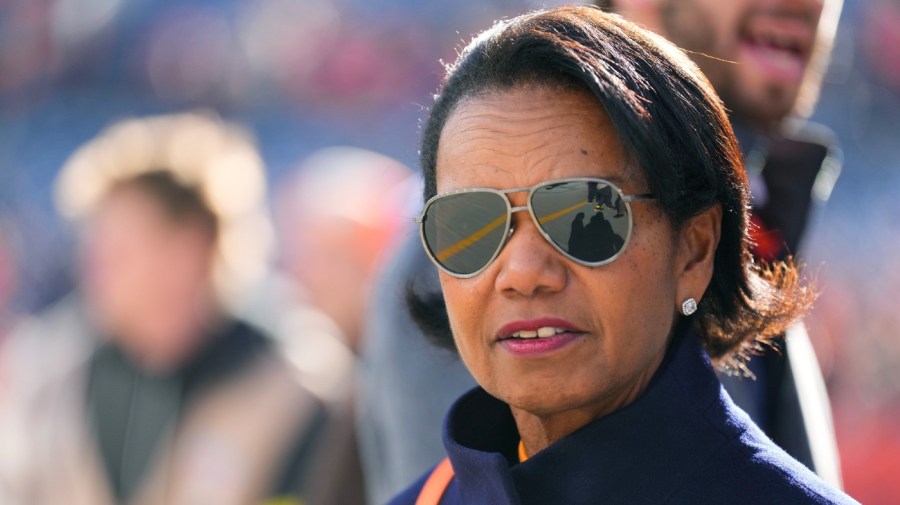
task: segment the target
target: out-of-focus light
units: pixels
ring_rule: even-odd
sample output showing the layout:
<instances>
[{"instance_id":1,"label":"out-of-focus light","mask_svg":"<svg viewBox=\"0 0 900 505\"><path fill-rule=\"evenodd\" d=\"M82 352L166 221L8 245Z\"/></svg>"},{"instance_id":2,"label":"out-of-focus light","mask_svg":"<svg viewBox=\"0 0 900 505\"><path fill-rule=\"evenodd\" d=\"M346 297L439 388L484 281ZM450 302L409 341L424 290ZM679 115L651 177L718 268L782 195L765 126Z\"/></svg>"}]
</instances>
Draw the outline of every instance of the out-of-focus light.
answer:
<instances>
[{"instance_id":1,"label":"out-of-focus light","mask_svg":"<svg viewBox=\"0 0 900 505\"><path fill-rule=\"evenodd\" d=\"M243 214L253 207L261 203L265 184L261 170L256 167L262 167L262 162L255 151L244 149L229 149L213 163L207 164L205 178L209 182L205 185L206 197L209 203L218 214L227 216Z\"/></svg>"},{"instance_id":2,"label":"out-of-focus light","mask_svg":"<svg viewBox=\"0 0 900 505\"><path fill-rule=\"evenodd\" d=\"M123 4L122 0L56 0L52 7L51 15L53 35L58 46L65 47L71 44L77 44L105 28L113 21Z\"/></svg>"},{"instance_id":3,"label":"out-of-focus light","mask_svg":"<svg viewBox=\"0 0 900 505\"><path fill-rule=\"evenodd\" d=\"M2 316L7 307L9 301L15 292L17 284L16 265L16 259L11 247L8 245L8 238L3 228L6 223L0 220L0 339L2 339Z\"/></svg>"},{"instance_id":4,"label":"out-of-focus light","mask_svg":"<svg viewBox=\"0 0 900 505\"><path fill-rule=\"evenodd\" d=\"M7 91L19 88L46 72L52 57L52 38L44 7L38 2L28 3L16 2L17 5L10 6L0 20L0 91Z\"/></svg>"},{"instance_id":5,"label":"out-of-focus light","mask_svg":"<svg viewBox=\"0 0 900 505\"><path fill-rule=\"evenodd\" d=\"M896 93L900 94L900 2L881 0L866 5L867 10L864 19L864 29L860 31L866 62L881 82Z\"/></svg>"},{"instance_id":6,"label":"out-of-focus light","mask_svg":"<svg viewBox=\"0 0 900 505\"><path fill-rule=\"evenodd\" d=\"M259 209L237 217L232 220L229 226L221 231L219 250L221 262L217 268L216 281L221 291L235 298L241 294L241 290L263 276L267 268L274 233L267 215Z\"/></svg>"},{"instance_id":7,"label":"out-of-focus light","mask_svg":"<svg viewBox=\"0 0 900 505\"><path fill-rule=\"evenodd\" d=\"M328 56L322 49L328 38L335 36L340 23L340 15L330 0L307 0L300 2L289 0L262 0L255 2L247 2L237 18L238 40L247 58L251 69L258 77L281 83L288 81L298 84L309 78L320 59Z\"/></svg>"},{"instance_id":8,"label":"out-of-focus light","mask_svg":"<svg viewBox=\"0 0 900 505\"><path fill-rule=\"evenodd\" d=\"M227 95L232 86L229 80L238 76L234 73L229 72L236 54L234 37L225 18L217 11L183 7L174 9L163 18L155 30L150 35L146 59L146 71L153 90L161 99L180 102L200 100L210 97Z\"/></svg>"},{"instance_id":9,"label":"out-of-focus light","mask_svg":"<svg viewBox=\"0 0 900 505\"><path fill-rule=\"evenodd\" d=\"M411 174L410 170L399 162L382 154L360 148L337 146L322 149L312 154L301 163L301 173L293 182L292 191L288 194L293 211L297 217L306 216L341 218L367 226L382 226L386 214L396 214L398 209L405 200L402 195L387 194L391 189L401 187Z\"/></svg>"}]
</instances>

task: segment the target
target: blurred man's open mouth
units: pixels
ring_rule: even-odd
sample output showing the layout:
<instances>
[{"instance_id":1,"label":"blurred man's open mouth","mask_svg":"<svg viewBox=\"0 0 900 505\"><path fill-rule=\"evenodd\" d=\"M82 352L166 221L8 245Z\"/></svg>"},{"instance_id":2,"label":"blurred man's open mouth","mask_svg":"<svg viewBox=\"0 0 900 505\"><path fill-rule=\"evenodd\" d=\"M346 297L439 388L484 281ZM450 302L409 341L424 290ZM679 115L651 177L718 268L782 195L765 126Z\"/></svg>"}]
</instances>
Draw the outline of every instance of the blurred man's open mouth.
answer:
<instances>
[{"instance_id":1,"label":"blurred man's open mouth","mask_svg":"<svg viewBox=\"0 0 900 505\"><path fill-rule=\"evenodd\" d=\"M808 62L815 35L814 29L807 20L797 17L788 17L765 15L756 15L745 24L740 36L741 63L754 65L769 77L787 81L798 81L802 79Z\"/></svg>"}]
</instances>

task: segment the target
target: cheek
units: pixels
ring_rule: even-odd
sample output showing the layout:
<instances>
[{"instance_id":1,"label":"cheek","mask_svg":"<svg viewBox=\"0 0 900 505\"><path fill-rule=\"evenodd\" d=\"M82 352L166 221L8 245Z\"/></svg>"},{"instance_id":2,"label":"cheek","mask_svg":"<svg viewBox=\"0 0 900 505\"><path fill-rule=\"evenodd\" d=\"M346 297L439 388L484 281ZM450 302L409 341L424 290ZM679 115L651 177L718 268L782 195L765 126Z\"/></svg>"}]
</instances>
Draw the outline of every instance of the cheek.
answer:
<instances>
[{"instance_id":1,"label":"cheek","mask_svg":"<svg viewBox=\"0 0 900 505\"><path fill-rule=\"evenodd\" d=\"M471 313L470 309L471 307L470 298L466 296L467 290L462 280L451 277L441 272L440 277L441 287L446 305L448 316L453 332L455 338L460 339L465 334L471 333L471 328L474 324L478 316Z\"/></svg>"},{"instance_id":2,"label":"cheek","mask_svg":"<svg viewBox=\"0 0 900 505\"><path fill-rule=\"evenodd\" d=\"M142 252L139 246L134 244L129 240L122 240L116 237L100 237L86 245L83 259L85 283L100 297L114 298L127 295L133 284L143 278L140 267L141 263L140 258Z\"/></svg>"},{"instance_id":3,"label":"cheek","mask_svg":"<svg viewBox=\"0 0 900 505\"><path fill-rule=\"evenodd\" d=\"M441 285L454 338L461 357L466 365L475 373L479 363L483 360L486 349L484 345L484 334L482 322L486 320L486 313L492 292L483 278L483 274L472 279L458 279L440 272Z\"/></svg>"},{"instance_id":4,"label":"cheek","mask_svg":"<svg viewBox=\"0 0 900 505\"><path fill-rule=\"evenodd\" d=\"M667 336L671 328L676 284L672 243L660 238L666 235L656 232L643 236L636 236L629 246L629 251L615 264L618 280L608 287L612 295L611 303L619 307L616 311L619 327L613 330L617 334L627 337L627 341L640 346L650 340Z\"/></svg>"}]
</instances>

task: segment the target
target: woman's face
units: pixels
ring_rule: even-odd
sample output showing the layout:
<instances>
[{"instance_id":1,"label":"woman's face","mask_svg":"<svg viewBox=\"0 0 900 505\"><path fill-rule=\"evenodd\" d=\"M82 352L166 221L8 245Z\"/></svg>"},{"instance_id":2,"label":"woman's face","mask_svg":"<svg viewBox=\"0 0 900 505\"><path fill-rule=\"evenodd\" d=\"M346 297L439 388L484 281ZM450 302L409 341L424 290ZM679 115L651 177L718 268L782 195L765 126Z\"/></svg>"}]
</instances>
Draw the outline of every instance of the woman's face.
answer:
<instances>
[{"instance_id":1,"label":"woman's face","mask_svg":"<svg viewBox=\"0 0 900 505\"><path fill-rule=\"evenodd\" d=\"M677 236L668 220L653 201L631 202L634 230L625 252L611 264L592 268L579 265L562 256L542 237L526 211L513 214L514 232L495 261L474 278L462 279L440 273L453 333L462 358L483 389L514 407L541 416L581 409L598 416L631 402L644 388L662 360L684 286ZM601 104L587 92L554 90L538 87L522 87L461 102L448 120L441 135L437 160L437 187L439 193L471 187L510 188L530 186L551 179L588 176L608 179L618 184L625 194L647 193L649 189L638 167L628 167L624 150ZM515 330L536 331L543 326L567 331L543 342L510 338ZM526 192L509 195L513 206L525 205ZM699 299L702 292L688 294Z\"/></svg>"}]
</instances>

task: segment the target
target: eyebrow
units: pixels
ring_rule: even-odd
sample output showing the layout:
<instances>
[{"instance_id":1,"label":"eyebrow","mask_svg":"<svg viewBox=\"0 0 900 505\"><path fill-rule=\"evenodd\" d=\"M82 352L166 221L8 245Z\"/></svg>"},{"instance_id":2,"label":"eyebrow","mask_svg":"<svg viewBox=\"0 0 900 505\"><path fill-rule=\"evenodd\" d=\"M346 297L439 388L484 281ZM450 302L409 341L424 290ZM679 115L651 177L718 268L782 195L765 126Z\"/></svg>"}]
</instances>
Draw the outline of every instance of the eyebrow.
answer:
<instances>
[{"instance_id":1,"label":"eyebrow","mask_svg":"<svg viewBox=\"0 0 900 505\"><path fill-rule=\"evenodd\" d=\"M622 188L623 185L633 182L635 179L632 173L633 167L626 165L621 168L621 174L590 175L573 176L575 177L598 178L606 180Z\"/></svg>"}]
</instances>

